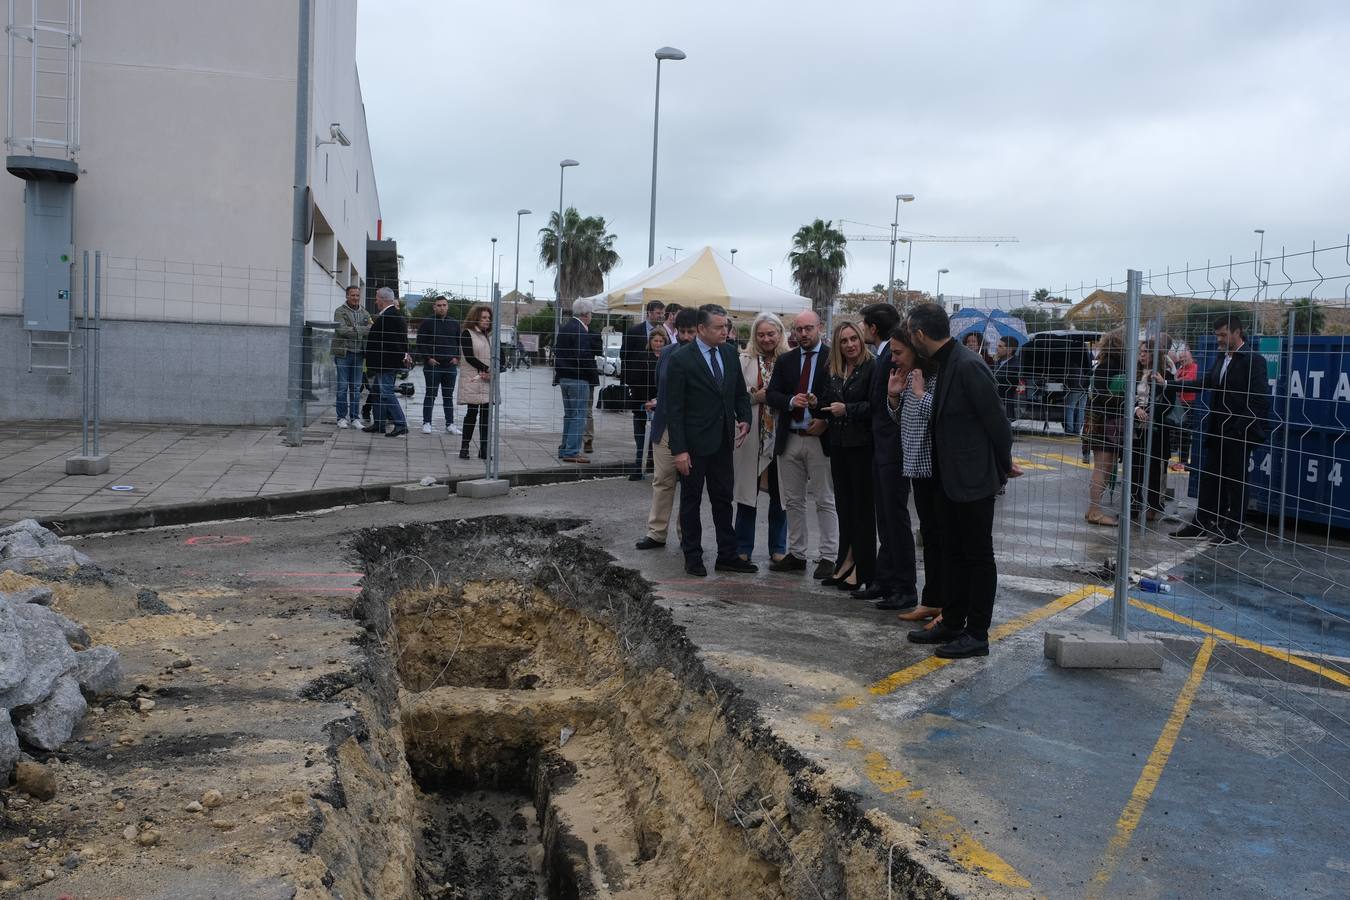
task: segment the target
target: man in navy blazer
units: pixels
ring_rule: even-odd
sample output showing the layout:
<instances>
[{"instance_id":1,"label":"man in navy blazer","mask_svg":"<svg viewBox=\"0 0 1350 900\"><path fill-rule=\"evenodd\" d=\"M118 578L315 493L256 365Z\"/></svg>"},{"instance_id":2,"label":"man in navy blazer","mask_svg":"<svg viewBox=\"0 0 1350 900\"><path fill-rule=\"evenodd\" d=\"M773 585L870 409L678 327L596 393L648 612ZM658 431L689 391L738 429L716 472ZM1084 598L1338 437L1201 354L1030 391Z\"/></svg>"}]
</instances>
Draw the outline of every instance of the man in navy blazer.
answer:
<instances>
[{"instance_id":1,"label":"man in navy blazer","mask_svg":"<svg viewBox=\"0 0 1350 900\"><path fill-rule=\"evenodd\" d=\"M780 495L788 523L788 553L780 560L770 563L770 570L777 572L806 571L809 534L806 511L807 489L814 495L818 524L818 561L812 575L819 580L833 574L838 548L838 526L826 436L827 418L817 418L810 406L810 396L823 393L829 382L828 345L822 340L819 317L813 312L806 311L797 315L792 326L798 344L795 348L779 356L766 389L765 403L778 412L774 452L778 465Z\"/></svg>"},{"instance_id":2,"label":"man in navy blazer","mask_svg":"<svg viewBox=\"0 0 1350 900\"><path fill-rule=\"evenodd\" d=\"M923 303L910 310L907 323L916 350L939 365L930 429L935 478L939 487L937 509L943 560L943 622L937 627L909 632L909 641L922 644L937 644L936 657L955 659L988 655L988 634L997 588L997 570L992 537L996 496L1008 479L1023 474L1012 460L1012 432L991 373L981 357L950 337L950 322L944 309L936 303Z\"/></svg>"},{"instance_id":3,"label":"man in navy blazer","mask_svg":"<svg viewBox=\"0 0 1350 900\"><path fill-rule=\"evenodd\" d=\"M681 477L680 517L681 541L687 574L706 577L701 540L701 501L706 483L716 534L717 548L716 571L754 573L758 567L737 557L732 510L733 488L733 448L743 442L750 428L750 402L738 356L726 342L729 325L725 309L712 303L700 307L695 342L681 346L670 355L666 373L667 383L665 425L676 469Z\"/></svg>"},{"instance_id":4,"label":"man in navy blazer","mask_svg":"<svg viewBox=\"0 0 1350 900\"><path fill-rule=\"evenodd\" d=\"M652 496L647 534L634 545L641 551L665 547L671 514L676 494L677 475L665 428L665 412L669 404L667 371L672 353L695 339L698 314L695 309L680 309L675 320L676 341L664 347L656 365L657 397L649 405L653 468Z\"/></svg>"}]
</instances>

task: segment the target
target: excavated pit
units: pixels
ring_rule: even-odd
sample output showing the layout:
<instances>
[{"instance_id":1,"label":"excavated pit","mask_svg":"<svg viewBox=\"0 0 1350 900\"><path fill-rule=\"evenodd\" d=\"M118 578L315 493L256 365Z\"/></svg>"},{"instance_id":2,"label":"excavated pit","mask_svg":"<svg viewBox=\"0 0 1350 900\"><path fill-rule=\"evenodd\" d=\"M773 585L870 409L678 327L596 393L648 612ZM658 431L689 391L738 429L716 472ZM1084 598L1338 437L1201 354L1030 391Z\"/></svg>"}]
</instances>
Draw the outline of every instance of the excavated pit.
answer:
<instances>
[{"instance_id":1,"label":"excavated pit","mask_svg":"<svg viewBox=\"0 0 1350 900\"><path fill-rule=\"evenodd\" d=\"M396 831L382 860L404 857L402 871L387 863L379 880L339 862L337 837L328 846L330 877L352 894L446 898L725 897L748 898L871 898L893 895L928 898L960 896L935 875L912 832L873 811L861 811L856 797L831 785L818 768L772 734L736 686L706 671L690 641L640 577L572 534L580 521L486 518L364 531L355 542L367 575L358 610L367 625L372 705L366 714L389 740L358 752L346 738L337 746L340 795L363 798L352 812ZM376 830L342 848L374 869ZM400 745L408 780L389 764L391 749Z\"/></svg>"}]
</instances>

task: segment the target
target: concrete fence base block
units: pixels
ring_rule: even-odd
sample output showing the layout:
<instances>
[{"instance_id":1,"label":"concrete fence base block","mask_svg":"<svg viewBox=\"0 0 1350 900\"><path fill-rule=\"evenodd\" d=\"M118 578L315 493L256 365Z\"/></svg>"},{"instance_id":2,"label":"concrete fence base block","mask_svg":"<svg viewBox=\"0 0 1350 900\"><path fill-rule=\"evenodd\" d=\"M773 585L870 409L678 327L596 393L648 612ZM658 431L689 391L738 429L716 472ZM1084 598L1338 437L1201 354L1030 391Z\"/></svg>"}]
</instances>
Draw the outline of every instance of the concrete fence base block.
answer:
<instances>
[{"instance_id":1,"label":"concrete fence base block","mask_svg":"<svg viewBox=\"0 0 1350 900\"><path fill-rule=\"evenodd\" d=\"M1106 632L1080 631L1047 631L1044 642L1044 655L1063 668L1162 669L1163 649L1161 642L1154 639L1134 636L1121 640Z\"/></svg>"},{"instance_id":2,"label":"concrete fence base block","mask_svg":"<svg viewBox=\"0 0 1350 900\"><path fill-rule=\"evenodd\" d=\"M456 491L458 496L469 498L485 498L508 495L511 483L505 479L493 479L484 478L457 482Z\"/></svg>"},{"instance_id":3,"label":"concrete fence base block","mask_svg":"<svg viewBox=\"0 0 1350 900\"><path fill-rule=\"evenodd\" d=\"M391 501L410 504L424 503L447 499L449 495L449 485L443 484L423 485L419 483L394 485L389 488L389 497Z\"/></svg>"},{"instance_id":4,"label":"concrete fence base block","mask_svg":"<svg viewBox=\"0 0 1350 900\"><path fill-rule=\"evenodd\" d=\"M65 461L65 474L70 475L97 475L107 473L110 468L110 454L103 454L95 456L78 456L68 457Z\"/></svg>"}]
</instances>

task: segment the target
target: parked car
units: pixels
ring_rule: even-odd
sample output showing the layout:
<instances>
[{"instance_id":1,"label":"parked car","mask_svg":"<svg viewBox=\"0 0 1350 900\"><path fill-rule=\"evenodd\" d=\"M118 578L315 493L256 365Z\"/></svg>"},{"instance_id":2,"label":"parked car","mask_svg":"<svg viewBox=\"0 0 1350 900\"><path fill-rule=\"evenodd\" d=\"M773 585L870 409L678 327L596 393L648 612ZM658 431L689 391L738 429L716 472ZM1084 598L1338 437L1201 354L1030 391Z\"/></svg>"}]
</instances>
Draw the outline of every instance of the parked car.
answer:
<instances>
[{"instance_id":1,"label":"parked car","mask_svg":"<svg viewBox=\"0 0 1350 900\"><path fill-rule=\"evenodd\" d=\"M595 356L597 368L602 375L607 375L618 378L621 370L621 358L623 336L623 332L612 332L604 336L605 345L602 354Z\"/></svg>"},{"instance_id":2,"label":"parked car","mask_svg":"<svg viewBox=\"0 0 1350 900\"><path fill-rule=\"evenodd\" d=\"M1064 400L1071 390L1086 390L1086 376L1091 372L1091 345L1101 338L1101 332L1056 330L1039 332L1031 336L1017 353L1020 373L1019 395L1020 407L1019 417L1043 422L1062 421Z\"/></svg>"}]
</instances>

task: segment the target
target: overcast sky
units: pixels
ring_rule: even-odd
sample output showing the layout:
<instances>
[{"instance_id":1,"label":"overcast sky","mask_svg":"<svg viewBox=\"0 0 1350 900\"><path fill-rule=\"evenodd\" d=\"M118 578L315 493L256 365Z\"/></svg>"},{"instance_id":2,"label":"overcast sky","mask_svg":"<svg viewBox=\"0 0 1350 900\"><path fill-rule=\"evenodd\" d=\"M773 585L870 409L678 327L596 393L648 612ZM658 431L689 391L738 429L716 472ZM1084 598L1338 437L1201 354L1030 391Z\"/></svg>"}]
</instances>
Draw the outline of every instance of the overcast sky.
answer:
<instances>
[{"instance_id":1,"label":"overcast sky","mask_svg":"<svg viewBox=\"0 0 1350 900\"><path fill-rule=\"evenodd\" d=\"M566 204L607 218L623 261L613 283L646 267L656 47L672 45L688 53L686 61L663 63L656 243L658 257L708 244L756 276L785 286L790 235L815 217L888 225L897 192L918 195L901 209L901 230L938 235L1015 235L1019 244L915 244L912 285L931 292L940 266L945 294L974 294L982 287L1032 289L1123 277L1126 267L1154 268L1253 255L1258 227L1266 228L1266 250L1344 243L1350 217L1350 4L1338 2L1104 2L780 2L684 0L680 3L363 0L357 49L386 232L397 239L413 282L487 283L492 235L504 254L503 290L514 285L515 210L524 206L520 284L535 278L539 295L552 295L552 274L537 267L537 232L558 202L558 160L571 156L582 165L567 172ZM850 242L845 289L865 289L887 277L888 242ZM886 235L888 231L847 224L845 233Z\"/></svg>"}]
</instances>

